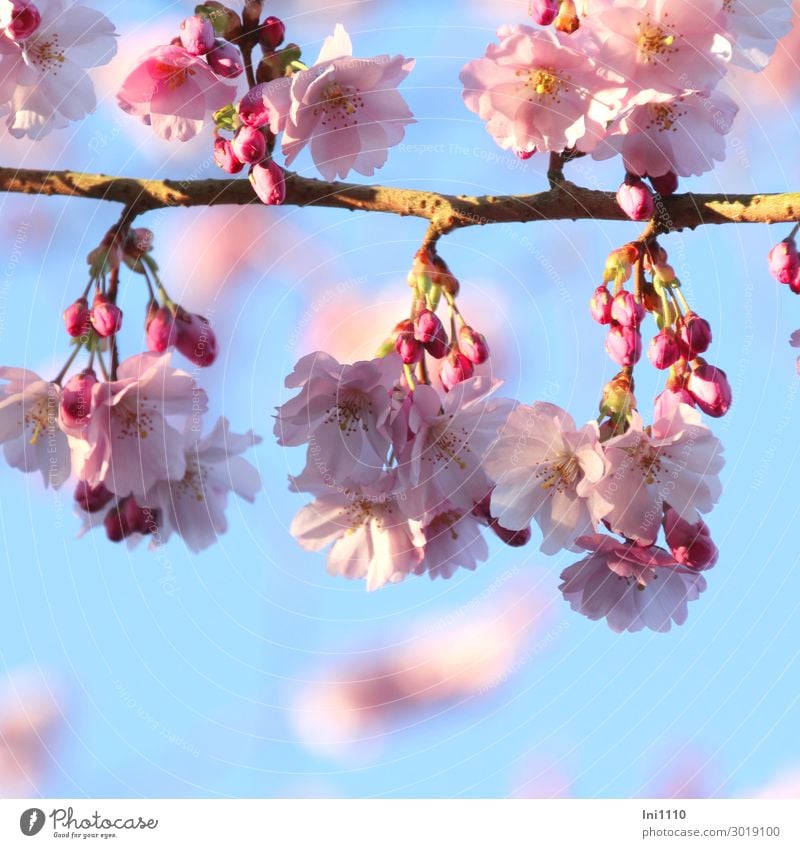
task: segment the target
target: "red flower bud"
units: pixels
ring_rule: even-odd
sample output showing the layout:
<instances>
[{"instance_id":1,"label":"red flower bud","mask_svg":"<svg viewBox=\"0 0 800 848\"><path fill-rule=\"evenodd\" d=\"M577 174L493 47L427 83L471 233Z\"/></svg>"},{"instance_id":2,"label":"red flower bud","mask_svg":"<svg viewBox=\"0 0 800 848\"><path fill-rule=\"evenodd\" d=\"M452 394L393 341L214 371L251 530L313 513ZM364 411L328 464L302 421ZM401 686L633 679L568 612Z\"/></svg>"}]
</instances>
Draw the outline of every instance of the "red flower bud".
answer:
<instances>
[{"instance_id":1,"label":"red flower bud","mask_svg":"<svg viewBox=\"0 0 800 848\"><path fill-rule=\"evenodd\" d=\"M712 340L712 334L710 324L694 312L690 312L682 319L679 329L678 339L684 359L693 359L707 350Z\"/></svg>"},{"instance_id":2,"label":"red flower bud","mask_svg":"<svg viewBox=\"0 0 800 848\"><path fill-rule=\"evenodd\" d=\"M229 174L237 174L243 169L244 163L235 155L231 142L225 139L218 137L214 143L214 158L216 165Z\"/></svg>"},{"instance_id":3,"label":"red flower bud","mask_svg":"<svg viewBox=\"0 0 800 848\"><path fill-rule=\"evenodd\" d=\"M628 327L615 323L611 327L607 336L605 347L611 359L621 366L626 367L632 366L641 358L642 346L641 336L638 328Z\"/></svg>"},{"instance_id":4,"label":"red flower bud","mask_svg":"<svg viewBox=\"0 0 800 848\"><path fill-rule=\"evenodd\" d=\"M532 0L529 4L529 13L535 23L541 26L549 26L557 17L560 5L560 0Z\"/></svg>"},{"instance_id":5,"label":"red flower bud","mask_svg":"<svg viewBox=\"0 0 800 848\"><path fill-rule=\"evenodd\" d=\"M795 279L800 271L800 259L794 239L788 239L778 243L768 254L769 271L782 284L791 284Z\"/></svg>"},{"instance_id":6,"label":"red flower bud","mask_svg":"<svg viewBox=\"0 0 800 848\"><path fill-rule=\"evenodd\" d=\"M90 317L92 325L99 336L104 338L112 336L121 329L122 325L123 313L116 305L110 302L106 296L101 293L97 293L94 299Z\"/></svg>"},{"instance_id":7,"label":"red flower bud","mask_svg":"<svg viewBox=\"0 0 800 848\"><path fill-rule=\"evenodd\" d=\"M395 348L404 364L411 365L418 363L423 358L424 350L422 343L415 338L415 329L414 324L409 318L397 324L395 328Z\"/></svg>"},{"instance_id":8,"label":"red flower bud","mask_svg":"<svg viewBox=\"0 0 800 848\"><path fill-rule=\"evenodd\" d=\"M710 530L702 519L693 525L684 520L673 508L667 506L664 513L663 524L667 543L676 562L698 570L703 570L711 567L718 561L718 550L711 537Z\"/></svg>"},{"instance_id":9,"label":"red flower bud","mask_svg":"<svg viewBox=\"0 0 800 848\"><path fill-rule=\"evenodd\" d=\"M265 163L261 163L254 166L251 171L249 177L251 183L260 200L267 205L281 205L286 197L286 187L284 173L281 168L270 159Z\"/></svg>"},{"instance_id":10,"label":"red flower bud","mask_svg":"<svg viewBox=\"0 0 800 848\"><path fill-rule=\"evenodd\" d=\"M714 366L703 363L693 369L688 378L686 385L686 389L693 398L700 409L707 414L713 417L722 417L730 408L732 401L732 391L725 372Z\"/></svg>"},{"instance_id":11,"label":"red flower bud","mask_svg":"<svg viewBox=\"0 0 800 848\"><path fill-rule=\"evenodd\" d=\"M146 330L147 349L153 352L162 353L175 344L177 332L175 326L175 320L172 312L167 307L161 307L153 310L147 321Z\"/></svg>"},{"instance_id":12,"label":"red flower bud","mask_svg":"<svg viewBox=\"0 0 800 848\"><path fill-rule=\"evenodd\" d=\"M613 298L611 306L611 319L625 327L638 327L644 317L645 313L643 306L637 302L630 292L622 290Z\"/></svg>"},{"instance_id":13,"label":"red flower bud","mask_svg":"<svg viewBox=\"0 0 800 848\"><path fill-rule=\"evenodd\" d=\"M680 347L672 332L666 329L662 329L657 335L653 337L648 348L648 357L651 363L658 369L663 370L672 366L680 357Z\"/></svg>"},{"instance_id":14,"label":"red flower bud","mask_svg":"<svg viewBox=\"0 0 800 848\"><path fill-rule=\"evenodd\" d=\"M180 310L174 317L175 346L178 351L193 363L201 367L207 367L213 364L218 354L217 340L209 322L205 317Z\"/></svg>"},{"instance_id":15,"label":"red flower bud","mask_svg":"<svg viewBox=\"0 0 800 848\"><path fill-rule=\"evenodd\" d=\"M628 217L635 221L645 221L650 219L654 212L654 204L652 192L640 178L628 178L620 187L616 196L618 204Z\"/></svg>"},{"instance_id":16,"label":"red flower bud","mask_svg":"<svg viewBox=\"0 0 800 848\"><path fill-rule=\"evenodd\" d=\"M456 385L472 377L474 372L474 365L466 356L453 347L444 362L440 375L441 381L446 391L450 391Z\"/></svg>"},{"instance_id":17,"label":"red flower bud","mask_svg":"<svg viewBox=\"0 0 800 848\"><path fill-rule=\"evenodd\" d=\"M90 313L87 300L81 297L68 307L63 316L65 327L69 335L74 338L87 335L91 331Z\"/></svg>"},{"instance_id":18,"label":"red flower bud","mask_svg":"<svg viewBox=\"0 0 800 848\"><path fill-rule=\"evenodd\" d=\"M244 126L237 131L231 144L231 151L239 161L248 164L255 164L261 162L266 154L266 139L260 130L252 127Z\"/></svg>"},{"instance_id":19,"label":"red flower bud","mask_svg":"<svg viewBox=\"0 0 800 848\"><path fill-rule=\"evenodd\" d=\"M590 301L589 307L592 318L598 323L604 325L610 323L612 319L611 314L612 298L606 286L602 285L597 287Z\"/></svg>"},{"instance_id":20,"label":"red flower bud","mask_svg":"<svg viewBox=\"0 0 800 848\"><path fill-rule=\"evenodd\" d=\"M244 67L240 51L236 46L227 42L217 39L214 48L206 55L206 59L212 71L218 76L231 79L239 77L244 71Z\"/></svg>"},{"instance_id":21,"label":"red flower bud","mask_svg":"<svg viewBox=\"0 0 800 848\"><path fill-rule=\"evenodd\" d=\"M262 48L266 52L272 52L276 50L284 40L285 36L285 25L280 19L274 16L269 16L262 23L258 31L259 42Z\"/></svg>"},{"instance_id":22,"label":"red flower bud","mask_svg":"<svg viewBox=\"0 0 800 848\"><path fill-rule=\"evenodd\" d=\"M448 342L446 333L441 321L432 310L423 309L418 315L414 323L414 334L417 341L421 342L429 354L438 360L446 355L448 348Z\"/></svg>"},{"instance_id":23,"label":"red flower bud","mask_svg":"<svg viewBox=\"0 0 800 848\"><path fill-rule=\"evenodd\" d=\"M215 45L215 34L213 26L208 18L197 15L193 15L181 22L180 31L180 39L183 46L192 55L199 56L208 53Z\"/></svg>"},{"instance_id":24,"label":"red flower bud","mask_svg":"<svg viewBox=\"0 0 800 848\"><path fill-rule=\"evenodd\" d=\"M460 350L473 364L478 365L482 364L488 360L490 353L488 343L483 335L467 325L463 325L459 331L459 337L458 341Z\"/></svg>"}]
</instances>

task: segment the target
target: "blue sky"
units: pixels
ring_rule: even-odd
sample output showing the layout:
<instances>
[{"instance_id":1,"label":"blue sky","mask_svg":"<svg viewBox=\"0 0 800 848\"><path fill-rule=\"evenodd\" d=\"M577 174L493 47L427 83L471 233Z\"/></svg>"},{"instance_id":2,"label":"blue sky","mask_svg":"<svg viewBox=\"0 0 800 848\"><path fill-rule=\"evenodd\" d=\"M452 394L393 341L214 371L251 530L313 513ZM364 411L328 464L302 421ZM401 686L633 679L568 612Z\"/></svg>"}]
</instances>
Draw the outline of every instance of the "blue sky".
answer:
<instances>
[{"instance_id":1,"label":"blue sky","mask_svg":"<svg viewBox=\"0 0 800 848\"><path fill-rule=\"evenodd\" d=\"M623 634L571 613L557 592L558 575L574 556L543 557L534 546L512 551L494 542L488 563L445 584L418 579L373 594L325 575L324 557L300 551L286 529L304 500L286 491L286 474L302 467L302 451L288 452L272 443L270 415L284 396L283 377L325 327L320 316L343 292L365 311L405 300L405 274L426 227L420 220L316 209L259 209L242 217L241 248L247 260L209 288L205 254L190 240L204 218L201 210L171 210L139 219L156 230L156 255L176 296L211 313L225 347L217 365L202 375L214 414L227 414L236 430L252 428L266 437L252 455L265 481L256 505L231 505L231 530L213 549L194 557L176 539L157 555L112 545L96 533L77 542L67 489L60 500L31 477L0 469L0 672L33 666L45 684L67 692L64 728L41 792L69 796L506 796L539 763L555 764L570 775L573 793L585 798L642 795L682 752L705 764L711 794L743 795L800 760L798 745L798 598L793 579L800 562L797 538L800 404L790 333L800 325L796 300L767 275L765 253L790 228L761 225L709 227L664 238L688 297L715 329L710 359L727 371L736 393L733 410L712 426L727 447L723 497L708 521L722 554L685 626L666 634ZM348 655L369 653L403 640L420 616L445 618L487 592L511 568L546 598L556 637L501 686L433 716L420 715L392 727L378 756L364 760L330 759L302 745L289 714L302 684ZM443 238L441 252L463 284L465 308L491 325L504 392L527 402L546 396L582 420L594 417L600 388L616 371L603 352L603 331L590 321L586 305L610 249L638 234L638 225L569 221L468 229ZM487 16L459 3L432 25L427 3L352 4L341 9L359 55L403 52L419 59L403 90L418 120L379 176L380 182L460 193L530 192L545 188L542 161L519 162L496 148L478 120L461 105L458 72L493 36ZM85 256L118 216L117 207L90 201L5 196L1 201L0 266L7 269L0 299L0 361L43 369L66 358L60 313L85 285ZM108 75L102 78L98 114L37 151L3 136L1 162L181 179L207 169L208 137L175 150L114 109ZM732 135L736 149L720 169L683 185L688 191L788 191L800 181L792 103L759 105L748 93ZM290 35L312 58L336 18L332 13L292 16L293 3L268 8L290 20ZM615 190L622 176L620 163L581 161L569 175L576 181ZM133 279L124 293L126 353L141 346L142 293ZM101 3L123 32L122 49L131 56L144 45L128 6ZM644 365L637 395L642 406L659 390L653 372ZM175 28L192 5L175 3L163 15ZM313 174L309 159L300 158L298 172ZM235 227L242 210L226 211Z\"/></svg>"}]
</instances>

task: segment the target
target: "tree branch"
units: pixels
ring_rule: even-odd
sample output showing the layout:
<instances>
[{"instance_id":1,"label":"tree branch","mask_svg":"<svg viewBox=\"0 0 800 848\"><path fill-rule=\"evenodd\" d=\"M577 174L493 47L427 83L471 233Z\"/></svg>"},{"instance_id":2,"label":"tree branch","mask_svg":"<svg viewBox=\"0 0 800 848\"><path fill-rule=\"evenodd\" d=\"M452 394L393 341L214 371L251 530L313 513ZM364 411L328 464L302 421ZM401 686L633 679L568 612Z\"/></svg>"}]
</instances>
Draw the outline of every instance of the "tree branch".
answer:
<instances>
[{"instance_id":1,"label":"tree branch","mask_svg":"<svg viewBox=\"0 0 800 848\"><path fill-rule=\"evenodd\" d=\"M546 191L530 195L459 196L395 187L329 182L287 174L287 193L285 205L314 206L378 212L417 217L430 221L430 234L444 234L457 229L486 224L562 220L594 219L612 221L628 221L616 202L614 193L584 188L562 180ZM132 215L160 208L250 204L258 201L247 179L213 179L177 181L141 179L75 172L0 168L0 192L71 196L123 203L129 207ZM654 234L692 228L705 224L796 222L800 217L800 193L721 195L686 193L658 200L652 228Z\"/></svg>"}]
</instances>

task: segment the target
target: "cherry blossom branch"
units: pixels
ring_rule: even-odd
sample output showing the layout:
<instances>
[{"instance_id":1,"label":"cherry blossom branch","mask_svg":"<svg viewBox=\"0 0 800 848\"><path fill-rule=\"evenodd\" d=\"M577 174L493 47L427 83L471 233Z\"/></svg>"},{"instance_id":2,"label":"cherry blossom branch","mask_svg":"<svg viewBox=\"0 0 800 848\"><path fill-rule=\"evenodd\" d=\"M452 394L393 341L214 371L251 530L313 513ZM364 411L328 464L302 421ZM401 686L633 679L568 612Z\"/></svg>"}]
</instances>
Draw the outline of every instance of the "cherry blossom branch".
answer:
<instances>
[{"instance_id":1,"label":"cherry blossom branch","mask_svg":"<svg viewBox=\"0 0 800 848\"><path fill-rule=\"evenodd\" d=\"M457 196L397 187L330 182L287 174L287 191L284 205L325 207L376 212L418 217L429 221L428 243L457 229L486 224L532 222L546 220L585 220L628 221L611 192L585 188L562 179L545 192L522 195ZM0 168L0 192L80 197L122 203L129 209L129 220L141 213L160 208L229 205L245 205L259 202L247 179L155 180L66 171ZM694 228L703 224L796 222L800 216L800 193L722 195L685 193L659 200L651 229L653 234Z\"/></svg>"}]
</instances>

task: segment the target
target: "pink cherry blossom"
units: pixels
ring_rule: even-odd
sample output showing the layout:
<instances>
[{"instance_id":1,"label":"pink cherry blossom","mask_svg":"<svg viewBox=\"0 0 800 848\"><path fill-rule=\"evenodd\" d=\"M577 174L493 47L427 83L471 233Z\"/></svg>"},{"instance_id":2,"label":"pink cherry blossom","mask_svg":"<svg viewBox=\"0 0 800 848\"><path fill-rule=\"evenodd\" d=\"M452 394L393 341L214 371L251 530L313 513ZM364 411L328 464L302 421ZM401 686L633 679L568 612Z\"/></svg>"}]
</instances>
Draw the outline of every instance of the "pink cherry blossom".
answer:
<instances>
[{"instance_id":1,"label":"pink cherry blossom","mask_svg":"<svg viewBox=\"0 0 800 848\"><path fill-rule=\"evenodd\" d=\"M539 402L530 406L518 405L507 419L497 441L486 458L484 466L495 484L491 499L491 514L508 530L522 530L534 519L543 533L542 552L550 554L572 547L576 538L591 532L611 507L597 493L595 486L603 477L606 467L597 422L591 422L578 430L569 414L553 404Z\"/></svg>"},{"instance_id":2,"label":"pink cherry blossom","mask_svg":"<svg viewBox=\"0 0 800 848\"><path fill-rule=\"evenodd\" d=\"M166 416L182 416L187 419L206 410L206 397L189 374L169 367L170 354L141 353L120 363L117 380L97 383L93 388L91 416L82 438L69 436L78 478L91 487L103 484L111 491L120 496L131 494L142 497L160 480L181 480L187 472L182 433L166 420Z\"/></svg>"},{"instance_id":3,"label":"pink cherry blossom","mask_svg":"<svg viewBox=\"0 0 800 848\"><path fill-rule=\"evenodd\" d=\"M243 124L256 128L267 126L273 134L278 135L286 125L293 102L291 91L292 79L284 76L272 81L256 85L247 92L241 100L238 107L239 117Z\"/></svg>"},{"instance_id":4,"label":"pink cherry blossom","mask_svg":"<svg viewBox=\"0 0 800 848\"><path fill-rule=\"evenodd\" d=\"M508 149L552 151L560 152L584 139L580 149L589 150L618 109L621 89L614 87L599 75L594 61L583 52L572 48L568 39L560 38L551 30L539 30L526 26L503 26L497 32L499 43L488 46L484 57L472 61L463 68L460 77L464 87L463 97L467 107L487 123L487 130L501 148ZM595 131L585 138L589 126Z\"/></svg>"},{"instance_id":5,"label":"pink cherry blossom","mask_svg":"<svg viewBox=\"0 0 800 848\"><path fill-rule=\"evenodd\" d=\"M416 574L428 573L432 579L439 577L447 579L453 576L460 566L468 570L475 570L479 562L485 561L489 556L488 546L482 534L480 523L471 512L458 509L445 502L441 508L433 513L425 515L421 523L421 530L424 537L424 559L415 570Z\"/></svg>"},{"instance_id":6,"label":"pink cherry blossom","mask_svg":"<svg viewBox=\"0 0 800 848\"><path fill-rule=\"evenodd\" d=\"M207 436L197 439L189 430L185 440L185 472L182 477L158 481L144 497L144 502L158 511L160 532L164 542L174 532L181 536L192 551L198 552L211 546L229 528L225 512L230 491L251 503L262 486L258 471L240 455L262 440L251 432L240 435L230 432L228 421L222 417Z\"/></svg>"},{"instance_id":7,"label":"pink cherry blossom","mask_svg":"<svg viewBox=\"0 0 800 848\"><path fill-rule=\"evenodd\" d=\"M305 550L318 551L333 543L328 556L328 571L331 575L365 580L368 592L380 588L389 583L398 583L417 570L423 562L425 538L419 521L407 519L395 493L395 474L388 474L371 486L326 491L300 511L292 522L291 532Z\"/></svg>"},{"instance_id":8,"label":"pink cherry blossom","mask_svg":"<svg viewBox=\"0 0 800 848\"><path fill-rule=\"evenodd\" d=\"M203 59L193 55L179 44L155 47L140 58L138 66L126 77L117 95L119 106L128 113L141 118L161 139L186 141L198 133L211 112L233 102L236 94L235 86L222 82Z\"/></svg>"},{"instance_id":9,"label":"pink cherry blossom","mask_svg":"<svg viewBox=\"0 0 800 848\"><path fill-rule=\"evenodd\" d=\"M15 137L41 138L53 129L66 127L70 122L80 120L95 110L96 102L93 84L84 69L103 65L109 62L116 52L116 35L113 25L105 15L89 7L64 0L40 0L36 5L41 14L41 22L35 27L28 26L21 32L19 42L0 36L0 114L8 113L6 121L10 134Z\"/></svg>"},{"instance_id":10,"label":"pink cherry blossom","mask_svg":"<svg viewBox=\"0 0 800 848\"><path fill-rule=\"evenodd\" d=\"M443 398L432 386L420 385L412 392L407 425L413 437L398 451L399 481L406 494L405 509L415 517L441 511L448 502L465 511L470 511L488 492L491 484L484 465L484 458L514 406L512 400L490 397L498 385L483 377L474 377L456 385Z\"/></svg>"},{"instance_id":11,"label":"pink cherry blossom","mask_svg":"<svg viewBox=\"0 0 800 848\"><path fill-rule=\"evenodd\" d=\"M372 482L381 476L390 446L391 434L389 422L391 391L400 368L399 359L394 355L385 358L342 365L327 353L316 352L301 359L286 380L287 389L300 388L300 393L277 409L274 433L280 445L289 446L308 444L307 471L331 485L340 487L353 482Z\"/></svg>"},{"instance_id":12,"label":"pink cherry blossom","mask_svg":"<svg viewBox=\"0 0 800 848\"><path fill-rule=\"evenodd\" d=\"M653 544L657 538L664 508L668 503L686 522L695 523L700 519L699 512L708 513L720 497L721 487L718 475L724 463L720 442L700 421L699 412L682 403L674 416L656 421L651 432L644 428L639 413L633 413L630 427L625 433L612 437L604 445L608 468L606 476L597 485L598 493L613 506L605 518L612 531L643 544Z\"/></svg>"},{"instance_id":13,"label":"pink cherry blossom","mask_svg":"<svg viewBox=\"0 0 800 848\"><path fill-rule=\"evenodd\" d=\"M621 153L626 171L639 176L659 177L670 172L683 176L699 175L712 169L715 161L722 161L725 156L724 135L730 131L738 107L731 98L719 91L708 93L689 92L676 95L659 93L647 90L638 94L628 101L625 109L608 128L604 138L592 152L596 159L605 159Z\"/></svg>"},{"instance_id":14,"label":"pink cherry blossom","mask_svg":"<svg viewBox=\"0 0 800 848\"><path fill-rule=\"evenodd\" d=\"M59 429L58 420L61 397L61 387L57 384L46 381L33 372L20 368L0 367L0 380L6 381L0 389L0 438L5 458L10 466L26 473L40 471L45 487L59 488L69 476L71 469L70 451L66 435Z\"/></svg>"},{"instance_id":15,"label":"pink cherry blossom","mask_svg":"<svg viewBox=\"0 0 800 848\"><path fill-rule=\"evenodd\" d=\"M595 32L600 45L597 58L600 65L621 75L633 90L651 90L676 93L686 90L703 90L714 86L724 74L731 55L731 45L721 34L719 16L724 0L639 0L623 3L602 1L591 10Z\"/></svg>"},{"instance_id":16,"label":"pink cherry blossom","mask_svg":"<svg viewBox=\"0 0 800 848\"><path fill-rule=\"evenodd\" d=\"M311 68L293 75L291 81L291 107L285 124L282 147L288 167L308 144L315 164L325 179L345 178L352 169L369 177L388 160L388 148L401 142L407 125L414 122L412 114L396 89L413 68L415 62L400 55L391 57L384 55L368 59L354 58L349 36L341 25L337 25L333 36L326 39L316 64Z\"/></svg>"},{"instance_id":17,"label":"pink cherry blossom","mask_svg":"<svg viewBox=\"0 0 800 848\"><path fill-rule=\"evenodd\" d=\"M758 71L764 69L775 50L778 41L790 31L792 24L792 4L786 0L725 0L723 7L723 26L725 34L733 43L733 53L731 61L735 64L746 69Z\"/></svg>"},{"instance_id":18,"label":"pink cherry blossom","mask_svg":"<svg viewBox=\"0 0 800 848\"><path fill-rule=\"evenodd\" d=\"M619 541L604 535L591 535L578 540L579 546L592 553L563 571L560 589L572 609L592 620L606 619L610 628L617 633L625 631L635 632L646 628L658 632L668 632L673 624L684 624L688 615L688 602L696 600L706 587L706 581L700 574L675 562L669 554L660 548Z\"/></svg>"}]
</instances>

